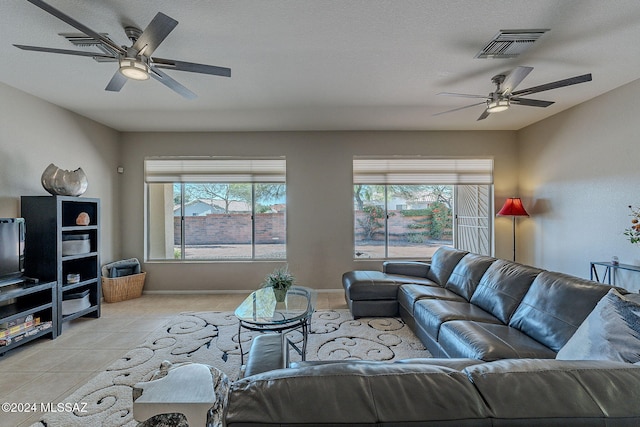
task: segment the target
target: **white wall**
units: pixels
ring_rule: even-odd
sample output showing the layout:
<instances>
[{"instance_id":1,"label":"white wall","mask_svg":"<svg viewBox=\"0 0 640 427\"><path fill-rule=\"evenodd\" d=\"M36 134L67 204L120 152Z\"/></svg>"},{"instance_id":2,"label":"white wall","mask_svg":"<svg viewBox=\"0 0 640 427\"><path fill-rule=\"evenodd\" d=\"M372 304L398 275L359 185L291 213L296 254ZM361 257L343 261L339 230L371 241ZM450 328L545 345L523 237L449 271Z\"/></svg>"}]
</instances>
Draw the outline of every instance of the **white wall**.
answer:
<instances>
[{"instance_id":1,"label":"white wall","mask_svg":"<svg viewBox=\"0 0 640 427\"><path fill-rule=\"evenodd\" d=\"M288 132L220 133L120 133L43 100L0 83L0 217L18 216L20 195L46 195L40 184L40 175L50 162L68 170L82 166L89 178L89 188L85 195L102 199L103 238L102 243L103 262L134 256L144 259L143 189L142 167L145 155L286 155L288 160L288 234L290 267L305 284L316 288L339 288L341 273L354 268L380 268L380 262L352 261L351 186L351 160L353 155L474 155L495 157L495 205L498 210L507 196L520 195L532 217L518 219L518 260L524 263L589 278L589 260L608 260L616 254L623 263L640 264L640 247L629 244L622 233L629 224L628 204L640 205L640 173L639 114L640 82L635 82L517 132ZM148 290L235 290L255 288L274 263L146 263ZM496 217L496 257L511 258L511 220ZM619 284L633 290L640 289L640 274L621 274ZM116 174L118 164L126 167L123 175Z\"/></svg>"},{"instance_id":2,"label":"white wall","mask_svg":"<svg viewBox=\"0 0 640 427\"><path fill-rule=\"evenodd\" d=\"M102 219L102 261L107 262L119 257L120 246L119 215L119 188L116 170L119 151L119 135L116 131L4 84L0 83L0 217L14 217L20 215L20 195L48 195L40 183L41 173L51 162L66 170L74 170L81 166L88 176L89 186L84 196L100 198Z\"/></svg>"},{"instance_id":3,"label":"white wall","mask_svg":"<svg viewBox=\"0 0 640 427\"><path fill-rule=\"evenodd\" d=\"M352 158L356 155L495 156L496 199L500 203L516 189L517 178L515 132L256 132L252 133L123 133L122 138L122 156L125 172L122 177L123 257L136 257L142 260L144 253L144 206L143 161L145 156L164 155L216 155L261 156L285 155L287 159L287 181L288 260L290 268L302 284L319 289L341 289L341 274L352 269L381 268L380 262L353 261ZM157 263L144 264L147 274L146 291L195 290L245 290L257 288L263 277L278 264L273 262ZM511 252L511 222L497 221L497 255L509 257Z\"/></svg>"},{"instance_id":4,"label":"white wall","mask_svg":"<svg viewBox=\"0 0 640 427\"><path fill-rule=\"evenodd\" d=\"M148 155L286 155L288 161L288 233L290 266L304 284L318 288L340 288L340 274L354 268L380 268L379 262L352 261L351 183L351 160L353 155L474 155L495 157L495 205L498 210L507 196L520 195L532 217L518 219L518 260L531 265L589 278L589 260L608 260L616 254L623 263L640 264L640 246L631 245L622 234L629 224L628 204L640 205L640 144L638 140L640 133L640 80L517 132L316 132L228 133L120 133L38 98L0 83L0 217L18 216L20 195L46 195L40 184L40 175L50 162L68 170L82 166L89 178L87 197L99 197L102 202L102 262L133 256L143 259L144 249L142 160ZM253 289L274 266L273 262L239 263L147 264L149 290L198 290ZM511 223L509 218L496 218L496 257L511 258ZM621 274L619 284L633 290L640 289L640 274ZM123 175L116 174L118 164L126 167Z\"/></svg>"},{"instance_id":5,"label":"white wall","mask_svg":"<svg viewBox=\"0 0 640 427\"><path fill-rule=\"evenodd\" d=\"M589 278L589 261L609 261L614 254L619 257L621 263L640 264L640 246L630 244L622 233L630 224L628 205L640 205L640 79L518 132L520 193L532 217L520 220L518 232L519 244L519 257L522 261L544 268ZM640 289L640 273L622 273L618 284L633 290Z\"/></svg>"}]
</instances>

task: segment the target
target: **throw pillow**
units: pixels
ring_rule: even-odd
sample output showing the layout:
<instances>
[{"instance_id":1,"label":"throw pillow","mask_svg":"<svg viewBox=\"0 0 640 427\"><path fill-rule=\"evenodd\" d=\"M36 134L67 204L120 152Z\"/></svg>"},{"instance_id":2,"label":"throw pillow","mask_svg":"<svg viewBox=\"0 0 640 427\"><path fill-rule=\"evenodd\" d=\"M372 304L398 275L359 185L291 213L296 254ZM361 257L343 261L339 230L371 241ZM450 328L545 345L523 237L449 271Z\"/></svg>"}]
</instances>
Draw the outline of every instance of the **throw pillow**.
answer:
<instances>
[{"instance_id":1,"label":"throw pillow","mask_svg":"<svg viewBox=\"0 0 640 427\"><path fill-rule=\"evenodd\" d=\"M556 359L567 360L611 360L632 363L640 362L640 298L634 294L622 295L616 289L611 289L599 302L575 333L557 354Z\"/></svg>"}]
</instances>

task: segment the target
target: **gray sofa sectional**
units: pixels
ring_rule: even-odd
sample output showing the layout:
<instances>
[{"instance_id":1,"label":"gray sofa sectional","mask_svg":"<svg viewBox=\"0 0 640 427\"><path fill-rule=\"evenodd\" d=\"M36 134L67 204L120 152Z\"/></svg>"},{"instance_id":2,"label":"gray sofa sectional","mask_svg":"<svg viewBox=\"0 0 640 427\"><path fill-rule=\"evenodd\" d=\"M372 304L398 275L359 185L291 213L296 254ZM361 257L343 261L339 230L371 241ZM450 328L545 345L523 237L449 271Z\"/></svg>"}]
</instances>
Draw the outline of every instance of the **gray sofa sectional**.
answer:
<instances>
[{"instance_id":1,"label":"gray sofa sectional","mask_svg":"<svg viewBox=\"0 0 640 427\"><path fill-rule=\"evenodd\" d=\"M250 374L232 384L224 416L226 427L271 426L357 426L361 427L472 426L639 426L640 420L640 295L624 295L625 291L575 277L444 247L438 250L430 262L386 262L382 272L358 271L344 273L343 280L346 299L354 317L400 315L435 357L391 362L346 361L334 362L298 362L281 369L282 357L266 358L275 350L286 349L276 336L254 341L248 357L261 359L251 365Z\"/></svg>"},{"instance_id":2,"label":"gray sofa sectional","mask_svg":"<svg viewBox=\"0 0 640 427\"><path fill-rule=\"evenodd\" d=\"M422 426L554 426L558 427L577 426L640 426L640 366L620 362L598 361L568 361L533 359L510 359L484 363L467 359L422 359L394 363L353 361L317 364L307 362L291 368L274 370L246 377L232 384L224 417L226 427L287 426L417 427Z\"/></svg>"},{"instance_id":3,"label":"gray sofa sectional","mask_svg":"<svg viewBox=\"0 0 640 427\"><path fill-rule=\"evenodd\" d=\"M368 272L348 272L342 277L346 297L354 317L387 315L393 310L386 306L381 311L375 290L385 287L385 300L388 304L391 286L396 288L396 312L414 331L434 357L469 358L487 361L514 358L554 358L559 350L569 339L603 296L609 291L611 287L564 274L552 272L508 261L444 247L436 251L430 263L414 262L386 262L380 272L367 282L360 281ZM358 293L351 291L355 287Z\"/></svg>"}]
</instances>

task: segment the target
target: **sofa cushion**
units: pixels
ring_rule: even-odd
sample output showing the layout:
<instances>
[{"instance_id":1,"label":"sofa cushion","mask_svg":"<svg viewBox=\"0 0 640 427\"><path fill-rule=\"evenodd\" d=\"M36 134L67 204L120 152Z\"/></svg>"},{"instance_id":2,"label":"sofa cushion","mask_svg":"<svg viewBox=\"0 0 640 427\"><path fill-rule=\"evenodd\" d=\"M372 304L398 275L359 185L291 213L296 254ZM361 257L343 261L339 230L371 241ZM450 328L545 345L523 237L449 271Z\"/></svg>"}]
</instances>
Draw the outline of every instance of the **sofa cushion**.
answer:
<instances>
[{"instance_id":1,"label":"sofa cushion","mask_svg":"<svg viewBox=\"0 0 640 427\"><path fill-rule=\"evenodd\" d=\"M456 359L446 358L413 358L409 359L401 359L392 363L407 364L421 364L445 367L457 370L462 370L467 367L478 364L484 363L483 361L476 359L454 358Z\"/></svg>"},{"instance_id":2,"label":"sofa cushion","mask_svg":"<svg viewBox=\"0 0 640 427\"><path fill-rule=\"evenodd\" d=\"M469 253L461 259L452 272L444 287L449 290L461 296L469 302L480 281L488 268L496 259L491 257Z\"/></svg>"},{"instance_id":3,"label":"sofa cushion","mask_svg":"<svg viewBox=\"0 0 640 427\"><path fill-rule=\"evenodd\" d=\"M635 363L640 361L640 295L621 295L616 289L611 289L600 301L564 347L558 352L557 359L582 359L611 360Z\"/></svg>"},{"instance_id":4,"label":"sofa cushion","mask_svg":"<svg viewBox=\"0 0 640 427\"><path fill-rule=\"evenodd\" d=\"M416 302L414 306L414 317L416 322L423 330L434 338L434 340L438 340L438 335L441 325L445 322L461 319L470 320L476 320L481 322L494 323L502 323L496 317L478 307L467 302L422 299Z\"/></svg>"},{"instance_id":5,"label":"sofa cushion","mask_svg":"<svg viewBox=\"0 0 640 427\"><path fill-rule=\"evenodd\" d=\"M453 247L442 246L434 253L431 259L431 265L429 270L427 273L427 278L442 286L446 283L450 275L458 263L468 252L452 248Z\"/></svg>"},{"instance_id":6,"label":"sofa cushion","mask_svg":"<svg viewBox=\"0 0 640 427\"><path fill-rule=\"evenodd\" d=\"M513 313L516 309L535 278L542 270L532 267L526 266L503 260L496 260L487 270L480 281L477 288L470 300L470 302L478 306L491 313L498 318L505 324L508 324Z\"/></svg>"},{"instance_id":7,"label":"sofa cushion","mask_svg":"<svg viewBox=\"0 0 640 427\"><path fill-rule=\"evenodd\" d=\"M509 325L518 329L555 351L559 351L571 337L598 302L608 291L611 287L564 274L551 272L543 271L535 279L511 319Z\"/></svg>"},{"instance_id":8,"label":"sofa cushion","mask_svg":"<svg viewBox=\"0 0 640 427\"><path fill-rule=\"evenodd\" d=\"M385 274L385 278L394 282L398 284L406 284L404 283L412 284L416 284L425 286L429 286L440 287L431 280L426 278L414 276L408 276L393 274Z\"/></svg>"},{"instance_id":9,"label":"sofa cushion","mask_svg":"<svg viewBox=\"0 0 640 427\"><path fill-rule=\"evenodd\" d=\"M436 286L428 286L413 284L405 284L400 286L398 293L398 302L407 312L413 314L415 302L421 299L436 299L466 302L466 300L460 296L446 289Z\"/></svg>"},{"instance_id":10,"label":"sofa cushion","mask_svg":"<svg viewBox=\"0 0 640 427\"><path fill-rule=\"evenodd\" d=\"M493 425L517 425L554 426L579 425L590 426L637 425L637 419L632 418L640 416L640 368L616 362L533 360L503 360L468 367L464 370L492 410Z\"/></svg>"},{"instance_id":11,"label":"sofa cushion","mask_svg":"<svg viewBox=\"0 0 640 427\"><path fill-rule=\"evenodd\" d=\"M431 425L466 425L465 420L476 420L473 425L491 425L483 420L491 414L465 373L453 369L419 363L387 364L355 363L345 363L309 365L301 368L272 371L235 381L231 386L225 417L227 426L303 425L324 426L394 426L425 425L424 420L432 420ZM440 420L455 420L445 423Z\"/></svg>"},{"instance_id":12,"label":"sofa cushion","mask_svg":"<svg viewBox=\"0 0 640 427\"><path fill-rule=\"evenodd\" d=\"M445 322L440 329L438 337L438 343L449 357L477 358L487 361L510 358L541 358L552 359L556 356L555 352L518 330L507 325L486 323L462 320Z\"/></svg>"},{"instance_id":13,"label":"sofa cushion","mask_svg":"<svg viewBox=\"0 0 640 427\"><path fill-rule=\"evenodd\" d=\"M387 274L395 274L404 276L408 276L426 278L430 265L429 263L416 261L387 261L383 262L382 271Z\"/></svg>"},{"instance_id":14,"label":"sofa cushion","mask_svg":"<svg viewBox=\"0 0 640 427\"><path fill-rule=\"evenodd\" d=\"M289 367L293 369L299 369L310 366L347 363L355 365L364 364L386 364L390 363L403 364L418 364L442 367L448 368L460 371L469 366L484 363L483 361L475 359L468 359L458 358L454 359L444 358L430 358L424 357L422 358L416 358L402 359L394 361L380 361L358 360L334 360L312 361L297 361L290 363Z\"/></svg>"},{"instance_id":15,"label":"sofa cushion","mask_svg":"<svg viewBox=\"0 0 640 427\"><path fill-rule=\"evenodd\" d=\"M248 376L277 369L282 369L287 367L286 352L288 348L283 334L262 334L256 336L252 342L251 349L248 355L245 368L243 375Z\"/></svg>"}]
</instances>

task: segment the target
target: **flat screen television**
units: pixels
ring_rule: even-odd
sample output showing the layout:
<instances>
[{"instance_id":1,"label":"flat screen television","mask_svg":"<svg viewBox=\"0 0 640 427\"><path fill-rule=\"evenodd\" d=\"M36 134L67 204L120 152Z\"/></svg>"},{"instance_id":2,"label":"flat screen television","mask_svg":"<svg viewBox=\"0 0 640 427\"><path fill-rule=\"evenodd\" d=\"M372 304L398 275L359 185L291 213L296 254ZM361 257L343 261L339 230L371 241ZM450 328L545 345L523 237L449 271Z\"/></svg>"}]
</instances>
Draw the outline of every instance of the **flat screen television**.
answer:
<instances>
[{"instance_id":1,"label":"flat screen television","mask_svg":"<svg viewBox=\"0 0 640 427\"><path fill-rule=\"evenodd\" d=\"M25 232L26 234L25 220L22 218L0 218L0 286L16 283L22 279L24 272Z\"/></svg>"}]
</instances>

